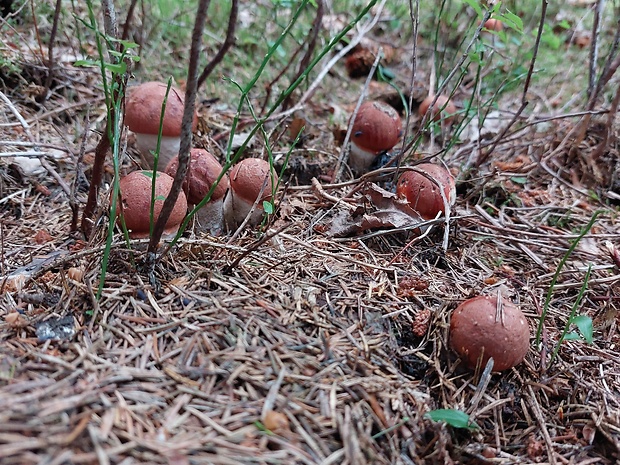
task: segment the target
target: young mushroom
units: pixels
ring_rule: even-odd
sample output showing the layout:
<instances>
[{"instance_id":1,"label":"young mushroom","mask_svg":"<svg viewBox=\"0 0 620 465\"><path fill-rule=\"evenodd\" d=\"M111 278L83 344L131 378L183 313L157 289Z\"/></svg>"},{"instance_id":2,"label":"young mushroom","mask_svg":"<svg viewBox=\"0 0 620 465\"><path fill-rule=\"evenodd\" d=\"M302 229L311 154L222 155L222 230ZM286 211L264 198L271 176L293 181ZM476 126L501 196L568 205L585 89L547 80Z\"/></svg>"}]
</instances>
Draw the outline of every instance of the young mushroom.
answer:
<instances>
[{"instance_id":1,"label":"young mushroom","mask_svg":"<svg viewBox=\"0 0 620 465\"><path fill-rule=\"evenodd\" d=\"M428 117L434 122L442 121L448 124L453 122L457 111L457 109L453 102L445 95L439 95L433 105L434 95L429 95L423 100L418 109L419 114L423 119L431 107L431 113Z\"/></svg>"},{"instance_id":2,"label":"young mushroom","mask_svg":"<svg viewBox=\"0 0 620 465\"><path fill-rule=\"evenodd\" d=\"M274 188L278 183L278 176L272 171L268 162L264 160L255 158L249 158L243 160L234 166L230 173L230 187L224 201L224 218L227 229L232 230L240 226L249 214L248 225L257 225L263 217L264 213L263 201L271 202Z\"/></svg>"},{"instance_id":3,"label":"young mushroom","mask_svg":"<svg viewBox=\"0 0 620 465\"><path fill-rule=\"evenodd\" d=\"M418 212L423 219L428 220L436 218L438 214L445 214L446 208L453 205L456 200L456 188L455 181L452 175L444 166L431 163L423 163L414 166L413 170L402 173L397 182L397 195L402 198L406 199L411 207Z\"/></svg>"},{"instance_id":4,"label":"young mushroom","mask_svg":"<svg viewBox=\"0 0 620 465\"><path fill-rule=\"evenodd\" d=\"M142 238L149 237L150 231L150 217L152 184L153 176L155 176L155 197L153 219L155 223L160 213L164 202L170 191L174 179L163 172L143 171L134 171L120 180L120 196L116 213L117 218L122 214L125 224L131 238ZM166 224L164 235L175 234L186 214L187 204L185 193L180 192L171 214Z\"/></svg>"},{"instance_id":5,"label":"young mushroom","mask_svg":"<svg viewBox=\"0 0 620 465\"><path fill-rule=\"evenodd\" d=\"M194 147L190 152L190 161L188 171L183 184L183 189L186 194L188 203L193 206L201 202L208 194L212 186L220 175L223 168L216 158L206 150ZM219 234L223 228L223 198L229 186L228 176L224 175L213 191L210 199L195 215L196 227L197 231L207 231L215 235ZM178 156L174 156L166 168L164 172L174 178L178 169Z\"/></svg>"},{"instance_id":6,"label":"young mushroom","mask_svg":"<svg viewBox=\"0 0 620 465\"><path fill-rule=\"evenodd\" d=\"M393 148L400 138L402 127L401 119L396 110L388 104L378 101L367 101L361 105L353 122L349 160L349 164L353 172L358 175L368 171L378 155Z\"/></svg>"},{"instance_id":7,"label":"young mushroom","mask_svg":"<svg viewBox=\"0 0 620 465\"><path fill-rule=\"evenodd\" d=\"M125 112L125 123L135 135L137 144L146 165L152 169L154 165L154 155L157 145L163 101L166 95L167 84L159 82L146 82L132 89L126 101ZM162 170L179 151L182 120L184 109L184 95L178 88L171 87L168 94L162 126L162 133L158 164L158 170ZM198 116L194 115L192 130L196 129Z\"/></svg>"},{"instance_id":8,"label":"young mushroom","mask_svg":"<svg viewBox=\"0 0 620 465\"><path fill-rule=\"evenodd\" d=\"M450 322L450 345L461 358L468 368L474 368L479 364L484 368L490 357L494 360L493 371L501 371L514 367L523 360L529 348L529 339L530 335L528 322L520 309L511 303L495 296L477 296L461 303L452 314Z\"/></svg>"}]
</instances>

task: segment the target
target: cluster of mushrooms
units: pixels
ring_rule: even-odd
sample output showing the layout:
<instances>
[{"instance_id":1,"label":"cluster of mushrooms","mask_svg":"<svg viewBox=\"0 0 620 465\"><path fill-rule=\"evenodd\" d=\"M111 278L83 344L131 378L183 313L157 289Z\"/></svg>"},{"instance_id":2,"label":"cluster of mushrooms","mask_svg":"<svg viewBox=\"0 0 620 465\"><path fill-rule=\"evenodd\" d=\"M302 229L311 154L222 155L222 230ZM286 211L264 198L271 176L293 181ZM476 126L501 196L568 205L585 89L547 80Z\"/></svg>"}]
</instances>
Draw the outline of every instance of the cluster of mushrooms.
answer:
<instances>
[{"instance_id":1,"label":"cluster of mushrooms","mask_svg":"<svg viewBox=\"0 0 620 465\"><path fill-rule=\"evenodd\" d=\"M134 135L143 160L153 171L135 171L124 177L120 183L122 217L131 237L145 237L149 235L150 221L151 185L155 177L154 217L158 217L177 170L184 97L174 86L169 90L164 116L160 123L162 103L166 95L167 85L156 82L148 82L133 89L126 102L125 122ZM166 226L166 233L176 233L189 208L201 203L218 179L217 187L213 191L209 202L199 209L195 218L197 230L217 233L223 230L234 230L244 222L250 225L257 225L264 215L263 201L271 201L278 180L268 162L255 158L247 158L236 164L228 175L215 157L204 149L194 148L190 151L189 169L180 194ZM529 347L529 329L527 321L518 307L498 297L478 296L463 302L453 313L450 326L450 344L468 367L484 366L492 356L495 372L511 368L522 361ZM379 155L391 150L402 136L402 120L394 108L380 101L366 101L359 107L352 124L349 166L356 175L362 175L372 167ZM421 163L403 170L396 184L397 196L405 200L425 220L432 220L444 214L456 200L455 178L443 164ZM453 103L444 96L430 96L420 104L420 117L450 123L457 111ZM157 145L161 125L159 160L155 167L153 154Z\"/></svg>"},{"instance_id":2,"label":"cluster of mushrooms","mask_svg":"<svg viewBox=\"0 0 620 465\"><path fill-rule=\"evenodd\" d=\"M184 109L184 96L178 89L171 87L168 93L163 120L160 122L163 101L166 97L167 85L159 82L148 82L133 88L126 102L125 123L134 134L143 163L153 169L132 172L120 180L121 212L131 238L148 237L150 228L151 183L155 177L154 220L158 217L177 171L182 117ZM188 210L201 202L217 182L209 201L195 214L196 230L217 234L224 229L233 230L246 220L251 226L259 223L264 214L262 201L271 201L274 186L278 184L278 178L272 171L267 161L255 158L244 159L233 167L230 174L222 174L223 167L211 153L201 148L191 148L190 153L189 169L180 194L166 225L165 233L170 234L177 231ZM156 166L153 154L160 140L160 148ZM193 130L198 122L195 115Z\"/></svg>"}]
</instances>

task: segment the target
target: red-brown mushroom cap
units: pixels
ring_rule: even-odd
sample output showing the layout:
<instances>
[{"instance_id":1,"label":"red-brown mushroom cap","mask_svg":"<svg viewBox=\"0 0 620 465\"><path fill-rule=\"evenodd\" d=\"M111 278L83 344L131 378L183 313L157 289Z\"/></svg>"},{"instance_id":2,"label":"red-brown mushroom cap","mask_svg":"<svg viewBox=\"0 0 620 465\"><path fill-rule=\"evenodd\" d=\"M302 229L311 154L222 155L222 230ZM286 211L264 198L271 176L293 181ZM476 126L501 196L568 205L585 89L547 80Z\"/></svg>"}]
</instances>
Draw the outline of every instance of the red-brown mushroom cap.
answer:
<instances>
[{"instance_id":1,"label":"red-brown mushroom cap","mask_svg":"<svg viewBox=\"0 0 620 465\"><path fill-rule=\"evenodd\" d=\"M122 208L126 227L130 232L131 237L145 237L149 236L150 222L151 190L153 175L153 171L136 171L129 174L120 180L120 208L117 208L117 216ZM170 191L174 179L163 172L157 172L155 186L154 221L156 221L161 211L164 202ZM181 191L166 225L165 233L170 233L175 231L183 220L187 210L187 203L185 194Z\"/></svg>"},{"instance_id":2,"label":"red-brown mushroom cap","mask_svg":"<svg viewBox=\"0 0 620 465\"><path fill-rule=\"evenodd\" d=\"M274 172L272 177L270 166L268 162L264 160L256 158L249 158L243 160L235 165L231 171L230 176L230 187L236 197L244 200L250 203L254 203L259 196L262 189L262 195L257 205L257 207L262 209L262 201L270 201L272 197L272 187L278 183L278 177ZM265 179L267 181L264 190Z\"/></svg>"},{"instance_id":3,"label":"red-brown mushroom cap","mask_svg":"<svg viewBox=\"0 0 620 465\"><path fill-rule=\"evenodd\" d=\"M156 82L146 82L130 90L125 109L125 123L131 131L136 133L158 135L163 101L166 94L167 84ZM167 99L162 128L162 136L171 137L178 137L181 132L181 127L184 108L184 94L178 89L171 86ZM197 117L194 113L192 131L197 127Z\"/></svg>"},{"instance_id":4,"label":"red-brown mushroom cap","mask_svg":"<svg viewBox=\"0 0 620 465\"><path fill-rule=\"evenodd\" d=\"M448 97L440 94L432 108L430 117L435 123L443 119L446 123L450 123L454 119L457 109L453 102ZM418 108L419 115L424 118L435 97L434 95L428 95L423 101Z\"/></svg>"},{"instance_id":5,"label":"red-brown mushroom cap","mask_svg":"<svg viewBox=\"0 0 620 465\"><path fill-rule=\"evenodd\" d=\"M190 150L190 161L188 171L182 187L187 195L187 199L190 204L198 204L208 193L222 171L222 166L214 156L205 149L195 148ZM228 177L225 175L220 181L213 192L210 200L215 201L221 199L224 195L229 185ZM166 167L165 172L169 175L174 178L178 168L178 156L175 156Z\"/></svg>"},{"instance_id":6,"label":"red-brown mushroom cap","mask_svg":"<svg viewBox=\"0 0 620 465\"><path fill-rule=\"evenodd\" d=\"M397 195L402 198L406 199L411 207L419 213L421 217L427 220L435 218L439 212L445 213L445 207L440 188L437 184L420 172L421 171L427 174L437 182L443 189L445 197L449 205L453 205L456 199L456 190L455 181L452 175L444 166L430 163L424 163L414 166L415 170L404 172L399 178L397 185Z\"/></svg>"},{"instance_id":7,"label":"red-brown mushroom cap","mask_svg":"<svg viewBox=\"0 0 620 465\"><path fill-rule=\"evenodd\" d=\"M497 296L477 296L461 303L452 314L450 324L450 344L469 368L475 368L480 357L483 368L491 356L494 360L494 371L502 371L515 366L523 360L529 348L529 339L530 335L528 323L520 308L507 301L502 299L499 310Z\"/></svg>"},{"instance_id":8,"label":"red-brown mushroom cap","mask_svg":"<svg viewBox=\"0 0 620 465\"><path fill-rule=\"evenodd\" d=\"M353 124L351 141L359 148L364 151L372 152L376 154L390 149L395 146L399 139L402 128L402 123L397 111L388 104L378 101L367 101L362 104L359 109Z\"/></svg>"},{"instance_id":9,"label":"red-brown mushroom cap","mask_svg":"<svg viewBox=\"0 0 620 465\"><path fill-rule=\"evenodd\" d=\"M502 21L499 20L494 18L490 18L485 22L483 28L489 31L499 31L503 30L503 25Z\"/></svg>"}]
</instances>

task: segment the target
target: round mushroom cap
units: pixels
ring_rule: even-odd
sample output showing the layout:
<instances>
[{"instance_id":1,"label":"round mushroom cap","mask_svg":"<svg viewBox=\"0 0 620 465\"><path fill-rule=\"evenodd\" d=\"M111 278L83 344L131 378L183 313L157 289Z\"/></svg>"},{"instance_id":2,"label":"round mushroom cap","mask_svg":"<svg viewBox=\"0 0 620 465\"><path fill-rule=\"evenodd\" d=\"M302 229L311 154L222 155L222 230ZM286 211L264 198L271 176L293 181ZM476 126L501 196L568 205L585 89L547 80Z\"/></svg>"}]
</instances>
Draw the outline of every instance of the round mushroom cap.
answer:
<instances>
[{"instance_id":1,"label":"round mushroom cap","mask_svg":"<svg viewBox=\"0 0 620 465\"><path fill-rule=\"evenodd\" d=\"M489 31L499 31L503 30L503 25L502 21L499 20L494 18L490 18L485 22L483 28Z\"/></svg>"},{"instance_id":2,"label":"round mushroom cap","mask_svg":"<svg viewBox=\"0 0 620 465\"><path fill-rule=\"evenodd\" d=\"M190 161L188 171L183 184L183 189L186 193L188 202L194 205L199 203L208 193L222 171L222 166L216 158L206 150L198 148L193 148L190 152ZM215 201L223 197L229 185L228 177L224 175L214 190L210 200ZM167 174L174 178L178 168L178 154L170 161L165 170Z\"/></svg>"},{"instance_id":3,"label":"round mushroom cap","mask_svg":"<svg viewBox=\"0 0 620 465\"><path fill-rule=\"evenodd\" d=\"M435 123L443 119L447 124L453 121L457 112L457 109L453 102L447 97L443 95L439 95L435 103L432 108L430 116ZM418 108L419 115L424 118L435 97L434 95L428 95L423 101Z\"/></svg>"},{"instance_id":4,"label":"round mushroom cap","mask_svg":"<svg viewBox=\"0 0 620 465\"><path fill-rule=\"evenodd\" d=\"M402 198L406 199L411 207L419 213L421 217L427 220L435 218L439 212L445 214L445 207L439 186L443 187L444 194L450 206L456 202L456 187L454 178L451 174L444 166L431 163L423 163L415 166L416 170L404 172L399 178L397 185L397 195ZM419 171L424 172L437 181L438 185Z\"/></svg>"},{"instance_id":5,"label":"round mushroom cap","mask_svg":"<svg viewBox=\"0 0 620 465\"><path fill-rule=\"evenodd\" d=\"M243 160L235 165L231 171L230 176L230 187L236 197L238 197L253 204L259 196L262 189L262 195L258 203L257 207L262 209L262 201L270 201L272 197L272 192L273 186L278 184L278 177L275 171L272 175L269 163L264 160L256 158L249 158ZM265 179L267 181L264 190Z\"/></svg>"},{"instance_id":6,"label":"round mushroom cap","mask_svg":"<svg viewBox=\"0 0 620 465\"><path fill-rule=\"evenodd\" d=\"M523 360L529 348L529 339L530 335L528 323L520 308L507 301L502 300L500 309L497 308L498 302L497 296L477 296L461 303L452 314L450 324L450 345L469 368L475 368L481 356L481 367L486 365L491 356L494 360L493 371L501 371L514 367Z\"/></svg>"},{"instance_id":7,"label":"round mushroom cap","mask_svg":"<svg viewBox=\"0 0 620 465\"><path fill-rule=\"evenodd\" d=\"M400 138L402 127L401 119L396 110L389 105L380 101L367 101L362 104L359 109L353 124L351 141L364 151L373 152L377 154L383 151L389 150L394 147Z\"/></svg>"},{"instance_id":8,"label":"round mushroom cap","mask_svg":"<svg viewBox=\"0 0 620 465\"><path fill-rule=\"evenodd\" d=\"M154 221L156 221L162 209L165 199L168 195L174 179L164 172L140 171L134 171L120 180L120 208L117 208L117 217L122 209L126 226L130 233L131 237L148 237L150 229L150 219L151 189L153 176L156 176L155 188ZM187 203L185 194L181 191L166 225L165 233L170 233L176 231L186 215Z\"/></svg>"},{"instance_id":9,"label":"round mushroom cap","mask_svg":"<svg viewBox=\"0 0 620 465\"><path fill-rule=\"evenodd\" d=\"M159 82L146 82L130 90L125 109L125 123L134 133L157 135L159 131L160 121L163 101L166 95L167 84ZM171 86L167 99L162 128L162 136L171 137L180 137L184 105L184 94L177 88ZM197 122L197 117L195 113L191 130L196 130Z\"/></svg>"}]
</instances>

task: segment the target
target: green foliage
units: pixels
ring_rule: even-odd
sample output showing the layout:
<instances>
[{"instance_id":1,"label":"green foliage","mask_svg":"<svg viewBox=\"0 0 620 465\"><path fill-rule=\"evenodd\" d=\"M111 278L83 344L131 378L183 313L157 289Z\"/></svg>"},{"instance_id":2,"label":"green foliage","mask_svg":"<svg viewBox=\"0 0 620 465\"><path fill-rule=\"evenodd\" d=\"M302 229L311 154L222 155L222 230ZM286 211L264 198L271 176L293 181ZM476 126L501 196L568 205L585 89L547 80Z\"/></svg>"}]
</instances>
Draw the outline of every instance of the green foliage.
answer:
<instances>
[{"instance_id":1,"label":"green foliage","mask_svg":"<svg viewBox=\"0 0 620 465\"><path fill-rule=\"evenodd\" d=\"M553 362L563 341L567 339L567 335L570 328L573 324L578 328L585 340L590 344L593 339L593 332L592 323L588 316L577 315L577 310L586 291L591 271L590 265L584 278L584 282L576 299L572 307L568 320L551 357L550 363ZM540 345L543 325L549 310L551 301L555 291L555 287L560 274L568 259L584 236L590 231L601 211L596 211L592 216L589 222L583 229L577 238L572 242L567 251L562 258L552 278L543 307L541 316L537 327L536 340L536 345ZM569 340L575 336L568 336Z\"/></svg>"},{"instance_id":2,"label":"green foliage","mask_svg":"<svg viewBox=\"0 0 620 465\"><path fill-rule=\"evenodd\" d=\"M436 409L428 412L425 416L435 422L443 422L455 428L473 430L479 429L479 426L474 422L470 420L470 416L466 413L462 411L453 409Z\"/></svg>"}]
</instances>

